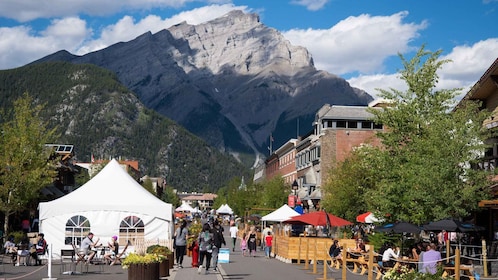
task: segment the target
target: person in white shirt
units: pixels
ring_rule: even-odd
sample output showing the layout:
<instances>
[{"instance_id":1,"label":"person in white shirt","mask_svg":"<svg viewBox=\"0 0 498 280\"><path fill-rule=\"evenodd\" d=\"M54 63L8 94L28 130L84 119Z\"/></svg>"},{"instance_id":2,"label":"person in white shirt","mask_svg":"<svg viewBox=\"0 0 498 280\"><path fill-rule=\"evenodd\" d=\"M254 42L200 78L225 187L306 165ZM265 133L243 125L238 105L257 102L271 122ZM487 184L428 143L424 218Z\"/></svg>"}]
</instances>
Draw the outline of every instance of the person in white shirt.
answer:
<instances>
[{"instance_id":1,"label":"person in white shirt","mask_svg":"<svg viewBox=\"0 0 498 280\"><path fill-rule=\"evenodd\" d=\"M266 245L265 243L266 237L268 234L268 233L272 231L270 227L268 226L267 226L263 229L262 234L262 238L261 247L264 251L264 249Z\"/></svg>"},{"instance_id":2,"label":"person in white shirt","mask_svg":"<svg viewBox=\"0 0 498 280\"><path fill-rule=\"evenodd\" d=\"M238 228L234 221L231 221L230 224L230 230L229 228L231 238L232 240L232 251L235 251L235 247L238 233Z\"/></svg>"},{"instance_id":3,"label":"person in white shirt","mask_svg":"<svg viewBox=\"0 0 498 280\"><path fill-rule=\"evenodd\" d=\"M400 249L398 248L397 247L395 252L395 249L394 244L388 244L388 248L384 251L382 258L383 266L386 267L394 267L395 259L397 259L399 257Z\"/></svg>"}]
</instances>

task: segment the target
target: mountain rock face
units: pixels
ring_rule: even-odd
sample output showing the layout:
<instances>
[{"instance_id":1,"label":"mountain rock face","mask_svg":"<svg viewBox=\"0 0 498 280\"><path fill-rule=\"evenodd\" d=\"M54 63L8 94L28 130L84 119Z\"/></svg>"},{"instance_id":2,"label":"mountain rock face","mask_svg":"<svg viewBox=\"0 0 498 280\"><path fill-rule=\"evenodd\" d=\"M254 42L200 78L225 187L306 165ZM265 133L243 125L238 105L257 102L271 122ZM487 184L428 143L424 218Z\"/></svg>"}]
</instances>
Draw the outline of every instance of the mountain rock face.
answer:
<instances>
[{"instance_id":1,"label":"mountain rock face","mask_svg":"<svg viewBox=\"0 0 498 280\"><path fill-rule=\"evenodd\" d=\"M146 33L129 42L116 44L104 49L81 56L75 56L63 50L35 62L64 60L75 63L91 63L113 71L122 83L134 92L146 106L174 120L212 145L222 150L241 155L266 153L270 134L276 139L272 146L278 147L289 139L311 130L315 112L325 103L343 105L365 105L373 99L366 92L351 87L344 79L323 71L316 70L311 56L305 48L291 45L279 32L262 24L257 14L245 14L240 11L233 11L220 18L198 25L181 23L154 34Z\"/></svg>"}]
</instances>

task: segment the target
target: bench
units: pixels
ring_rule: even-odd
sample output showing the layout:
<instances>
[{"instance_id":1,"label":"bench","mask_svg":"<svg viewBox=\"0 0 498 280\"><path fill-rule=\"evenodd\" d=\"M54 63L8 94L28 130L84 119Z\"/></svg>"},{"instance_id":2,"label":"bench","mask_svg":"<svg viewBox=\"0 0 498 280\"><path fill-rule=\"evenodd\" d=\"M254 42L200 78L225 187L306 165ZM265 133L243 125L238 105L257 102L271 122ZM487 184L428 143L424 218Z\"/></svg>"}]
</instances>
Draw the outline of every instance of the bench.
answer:
<instances>
[{"instance_id":1,"label":"bench","mask_svg":"<svg viewBox=\"0 0 498 280\"><path fill-rule=\"evenodd\" d=\"M468 279L471 280L475 280L475 278L473 275L473 267L469 265L460 265L460 271L462 271L464 273L460 275L462 276L470 278ZM443 267L444 271L442 276L445 277L449 277L447 276L454 277L455 273L455 267L453 266L447 266Z\"/></svg>"}]
</instances>

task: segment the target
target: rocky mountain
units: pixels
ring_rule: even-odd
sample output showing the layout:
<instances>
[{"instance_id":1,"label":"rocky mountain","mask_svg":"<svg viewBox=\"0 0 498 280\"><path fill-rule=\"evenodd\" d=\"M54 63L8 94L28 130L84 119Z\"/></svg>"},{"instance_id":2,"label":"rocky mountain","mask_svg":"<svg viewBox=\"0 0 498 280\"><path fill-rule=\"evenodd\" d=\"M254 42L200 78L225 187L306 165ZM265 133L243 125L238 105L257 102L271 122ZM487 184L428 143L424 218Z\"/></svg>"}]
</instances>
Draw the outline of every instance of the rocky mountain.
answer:
<instances>
[{"instance_id":1,"label":"rocky mountain","mask_svg":"<svg viewBox=\"0 0 498 280\"><path fill-rule=\"evenodd\" d=\"M40 104L44 104L43 117L50 128L56 128L60 136L54 140L54 144L73 144L75 149L75 160L88 162L92 154L98 159L107 159L111 157L134 160L138 160L142 175L165 178L168 185L183 191L205 191L214 192L236 177L250 178L250 170L230 155L222 153L169 119L145 107L138 98L117 80L117 76L108 70L87 64L74 64L66 62L48 62L0 71L0 110L8 111L13 105L13 101L20 97L26 92Z\"/></svg>"},{"instance_id":2,"label":"rocky mountain","mask_svg":"<svg viewBox=\"0 0 498 280\"><path fill-rule=\"evenodd\" d=\"M60 60L75 63L91 63L110 70L116 74L121 82L136 94L145 106L174 120L215 147L239 156L239 160L249 163L254 160L254 154L267 153L270 133L275 140L273 146L278 147L289 139L311 131L315 113L324 103L344 105L365 105L373 99L365 92L351 87L344 79L324 71L319 71L314 67L312 56L305 48L291 45L279 32L262 24L258 15L233 11L220 18L198 25L190 25L184 22L170 27L154 34L146 33L131 41L118 43L107 48L80 56L61 51L43 58L35 63Z\"/></svg>"}]
</instances>

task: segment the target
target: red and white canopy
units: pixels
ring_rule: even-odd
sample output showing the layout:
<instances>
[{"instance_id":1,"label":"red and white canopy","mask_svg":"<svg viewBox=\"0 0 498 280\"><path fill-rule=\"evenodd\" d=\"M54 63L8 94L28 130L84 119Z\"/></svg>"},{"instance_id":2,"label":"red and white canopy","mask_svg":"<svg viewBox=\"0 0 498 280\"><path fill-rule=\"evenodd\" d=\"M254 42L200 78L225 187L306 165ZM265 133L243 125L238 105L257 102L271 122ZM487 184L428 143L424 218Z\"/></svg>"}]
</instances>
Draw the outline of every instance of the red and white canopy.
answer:
<instances>
[{"instance_id":1,"label":"red and white canopy","mask_svg":"<svg viewBox=\"0 0 498 280\"><path fill-rule=\"evenodd\" d=\"M356 217L356 221L362 223L372 223L379 222L380 220L374 216L375 215L371 212L367 212L362 214L361 214Z\"/></svg>"}]
</instances>

